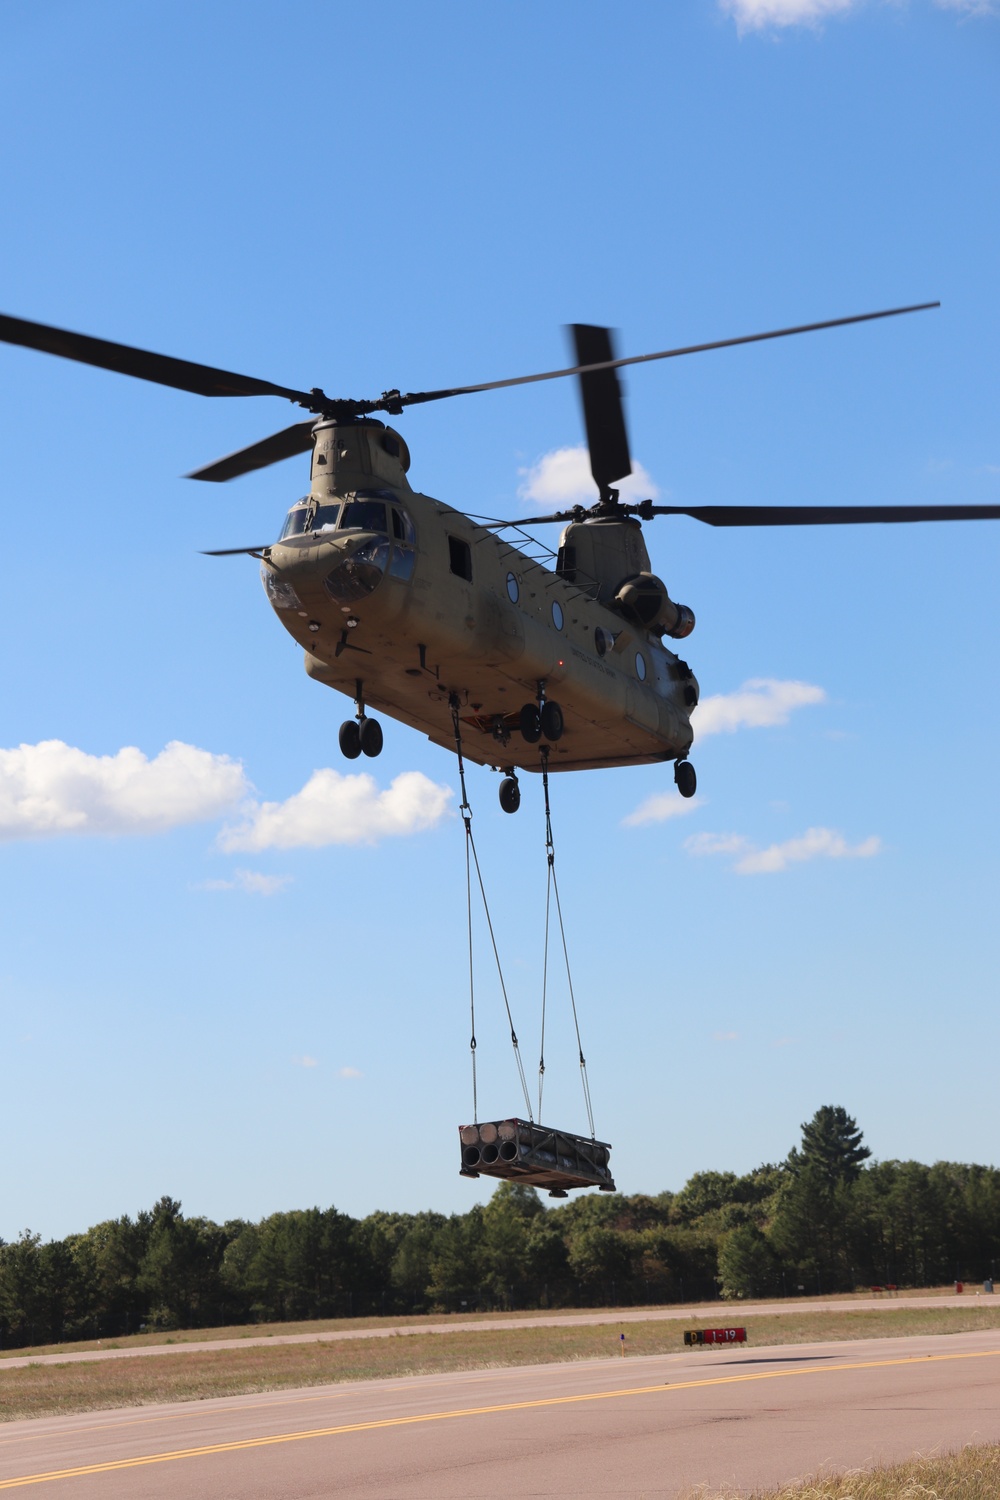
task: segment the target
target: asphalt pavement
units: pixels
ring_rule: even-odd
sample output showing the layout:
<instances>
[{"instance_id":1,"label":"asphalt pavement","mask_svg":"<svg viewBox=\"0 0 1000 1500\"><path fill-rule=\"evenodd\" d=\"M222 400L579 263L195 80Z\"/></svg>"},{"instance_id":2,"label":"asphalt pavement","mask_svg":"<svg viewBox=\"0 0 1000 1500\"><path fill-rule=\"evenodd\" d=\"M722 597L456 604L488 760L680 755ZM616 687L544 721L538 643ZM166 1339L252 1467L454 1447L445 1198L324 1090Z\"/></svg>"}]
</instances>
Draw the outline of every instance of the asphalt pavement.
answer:
<instances>
[{"instance_id":1,"label":"asphalt pavement","mask_svg":"<svg viewBox=\"0 0 1000 1500\"><path fill-rule=\"evenodd\" d=\"M753 1487L817 1473L1000 1439L1000 1334L995 1332L685 1353L378 1381L10 1423L0 1427L0 1491L29 1488L83 1500L249 1500L510 1500L514 1497L635 1500L682 1496L692 1485Z\"/></svg>"}]
</instances>

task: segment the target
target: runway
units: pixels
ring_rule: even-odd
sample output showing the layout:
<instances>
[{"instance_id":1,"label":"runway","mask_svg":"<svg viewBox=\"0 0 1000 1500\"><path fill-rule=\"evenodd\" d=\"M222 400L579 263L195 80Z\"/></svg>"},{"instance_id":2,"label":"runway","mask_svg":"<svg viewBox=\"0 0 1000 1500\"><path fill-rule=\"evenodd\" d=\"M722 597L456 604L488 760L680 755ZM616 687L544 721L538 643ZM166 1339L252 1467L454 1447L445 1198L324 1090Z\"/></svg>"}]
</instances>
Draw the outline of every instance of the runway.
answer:
<instances>
[{"instance_id":1,"label":"runway","mask_svg":"<svg viewBox=\"0 0 1000 1500\"><path fill-rule=\"evenodd\" d=\"M584 1312L489 1316L476 1319L458 1316L439 1322L420 1320L397 1324L389 1320L358 1328L329 1327L291 1334L255 1335L251 1332L226 1339L199 1339L195 1333L163 1335L161 1341L101 1349L90 1345L79 1351L70 1346L62 1353L39 1354L0 1353L0 1380L4 1370L39 1364L60 1364L247 1348L256 1345L267 1346L333 1342L424 1334L448 1334L555 1326L623 1325L640 1322L673 1321L697 1326L741 1322L752 1316L801 1316L805 1313L875 1311L890 1312L906 1309L970 1308L1000 1306L1000 1300L966 1295L939 1295L884 1298L797 1299L789 1302L722 1303Z\"/></svg>"},{"instance_id":2,"label":"runway","mask_svg":"<svg viewBox=\"0 0 1000 1500\"><path fill-rule=\"evenodd\" d=\"M1000 1441L1000 1334L995 1332L680 1354L380 1381L12 1423L0 1427L0 1491L49 1490L76 1500L174 1500L233 1500L250 1496L278 1500L508 1500L512 1497L677 1497L697 1483L752 1485L777 1483L827 1467L842 1468L980 1441Z\"/></svg>"}]
</instances>

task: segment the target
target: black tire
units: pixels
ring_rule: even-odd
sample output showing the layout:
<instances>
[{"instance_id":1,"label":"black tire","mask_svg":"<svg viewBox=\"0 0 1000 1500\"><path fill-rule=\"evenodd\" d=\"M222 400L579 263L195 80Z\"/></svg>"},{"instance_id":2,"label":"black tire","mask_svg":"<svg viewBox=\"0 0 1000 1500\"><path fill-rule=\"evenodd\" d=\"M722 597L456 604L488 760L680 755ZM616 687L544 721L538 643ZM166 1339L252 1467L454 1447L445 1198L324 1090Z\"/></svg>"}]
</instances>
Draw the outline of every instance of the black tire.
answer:
<instances>
[{"instance_id":1,"label":"black tire","mask_svg":"<svg viewBox=\"0 0 1000 1500\"><path fill-rule=\"evenodd\" d=\"M358 724L355 720L344 721L340 728L338 738L341 752L344 757L351 760L358 758L361 753L361 744Z\"/></svg>"},{"instance_id":2,"label":"black tire","mask_svg":"<svg viewBox=\"0 0 1000 1500\"><path fill-rule=\"evenodd\" d=\"M549 742L556 742L562 737L564 726L564 720L562 710L555 701L546 701L542 707L540 717L542 734Z\"/></svg>"},{"instance_id":3,"label":"black tire","mask_svg":"<svg viewBox=\"0 0 1000 1500\"><path fill-rule=\"evenodd\" d=\"M675 764L675 781L680 795L685 798L690 798L695 795L697 787L697 779L695 769L688 760Z\"/></svg>"},{"instance_id":4,"label":"black tire","mask_svg":"<svg viewBox=\"0 0 1000 1500\"><path fill-rule=\"evenodd\" d=\"M383 746L383 732L379 721L363 717L358 724L358 728L361 751L368 757L375 758L381 753Z\"/></svg>"},{"instance_id":5,"label":"black tire","mask_svg":"<svg viewBox=\"0 0 1000 1500\"><path fill-rule=\"evenodd\" d=\"M535 744L540 740L542 733L540 712L537 705L532 703L525 703L520 710L520 732L524 740L530 744Z\"/></svg>"},{"instance_id":6,"label":"black tire","mask_svg":"<svg viewBox=\"0 0 1000 1500\"><path fill-rule=\"evenodd\" d=\"M512 814L518 810L521 798L519 783L515 777L505 777L502 781L499 788L499 799L501 808L505 813Z\"/></svg>"}]
</instances>

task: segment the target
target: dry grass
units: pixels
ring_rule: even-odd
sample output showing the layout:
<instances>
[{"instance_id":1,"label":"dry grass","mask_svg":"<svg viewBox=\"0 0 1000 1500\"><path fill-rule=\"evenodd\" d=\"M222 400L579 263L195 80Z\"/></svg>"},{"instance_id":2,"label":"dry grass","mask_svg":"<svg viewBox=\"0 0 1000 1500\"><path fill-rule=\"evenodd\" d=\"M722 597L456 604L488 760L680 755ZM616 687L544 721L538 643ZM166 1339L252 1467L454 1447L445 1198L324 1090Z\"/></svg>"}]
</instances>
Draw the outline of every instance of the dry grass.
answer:
<instances>
[{"instance_id":1,"label":"dry grass","mask_svg":"<svg viewBox=\"0 0 1000 1500\"><path fill-rule=\"evenodd\" d=\"M349 1340L332 1337L293 1345L251 1345L246 1348L176 1353L63 1364L34 1364L0 1371L0 1413L5 1420L165 1402L195 1400L338 1382L615 1357L619 1353L620 1322L600 1325L514 1329L495 1324L483 1329L436 1334L423 1332ZM749 1340L754 1347L915 1334L937 1334L1000 1328L1000 1309L968 1308L868 1310L747 1318ZM634 1356L682 1351L684 1322L650 1321L624 1325L627 1353ZM701 1353L707 1372L713 1369L714 1351Z\"/></svg>"},{"instance_id":2,"label":"dry grass","mask_svg":"<svg viewBox=\"0 0 1000 1500\"><path fill-rule=\"evenodd\" d=\"M747 1500L996 1500L1000 1492L1000 1446L975 1446L951 1455L914 1459L906 1463L791 1484L776 1489L754 1490ZM691 1500L734 1500L739 1491L709 1492L699 1489L692 1493Z\"/></svg>"},{"instance_id":3,"label":"dry grass","mask_svg":"<svg viewBox=\"0 0 1000 1500\"><path fill-rule=\"evenodd\" d=\"M390 1326L416 1330L431 1325L438 1327L454 1318L455 1324L487 1324L502 1327L511 1320L544 1319L553 1316L581 1314L614 1320L621 1309L609 1308L565 1308L535 1311L438 1313L326 1319L219 1326L211 1328L154 1331L103 1339L68 1341L44 1345L0 1349L0 1370L5 1359L39 1355L100 1351L240 1339L251 1340L299 1334L337 1334ZM829 1294L821 1298L759 1299L753 1305L773 1307L775 1315L797 1321L810 1314L814 1301L837 1304L847 1312L858 1300L871 1300L869 1291ZM906 1305L909 1298L952 1297L952 1285L939 1287L906 1289L881 1301L874 1316L892 1318L897 1310L913 1313ZM719 1303L707 1310L704 1303L691 1304L698 1311L687 1326L747 1322L739 1303ZM661 1304L626 1309L630 1313L664 1311ZM681 1322L689 1316L681 1305L670 1306ZM969 1296L967 1305L970 1310L979 1306L974 1296ZM963 1323L961 1328L981 1326Z\"/></svg>"}]
</instances>

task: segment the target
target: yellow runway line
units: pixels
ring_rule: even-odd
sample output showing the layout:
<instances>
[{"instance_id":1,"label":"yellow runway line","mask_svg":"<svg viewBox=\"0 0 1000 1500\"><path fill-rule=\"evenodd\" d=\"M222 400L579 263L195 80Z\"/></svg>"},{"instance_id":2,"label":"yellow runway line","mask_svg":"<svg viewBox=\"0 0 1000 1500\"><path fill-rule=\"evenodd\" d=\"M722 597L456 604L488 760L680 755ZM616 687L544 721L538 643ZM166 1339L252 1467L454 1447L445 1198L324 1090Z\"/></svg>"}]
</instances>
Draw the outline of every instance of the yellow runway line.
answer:
<instances>
[{"instance_id":1,"label":"yellow runway line","mask_svg":"<svg viewBox=\"0 0 1000 1500\"><path fill-rule=\"evenodd\" d=\"M776 1370L603 1391L374 1420L298 1432L291 1432L151 1454L0 1480L0 1490L218 1454L237 1452L286 1443L463 1418L605 1400L609 1400L748 1382L892 1367L994 1357L1000 1355L1000 1349L858 1362L819 1367L812 1365L792 1370Z\"/></svg>"}]
</instances>

